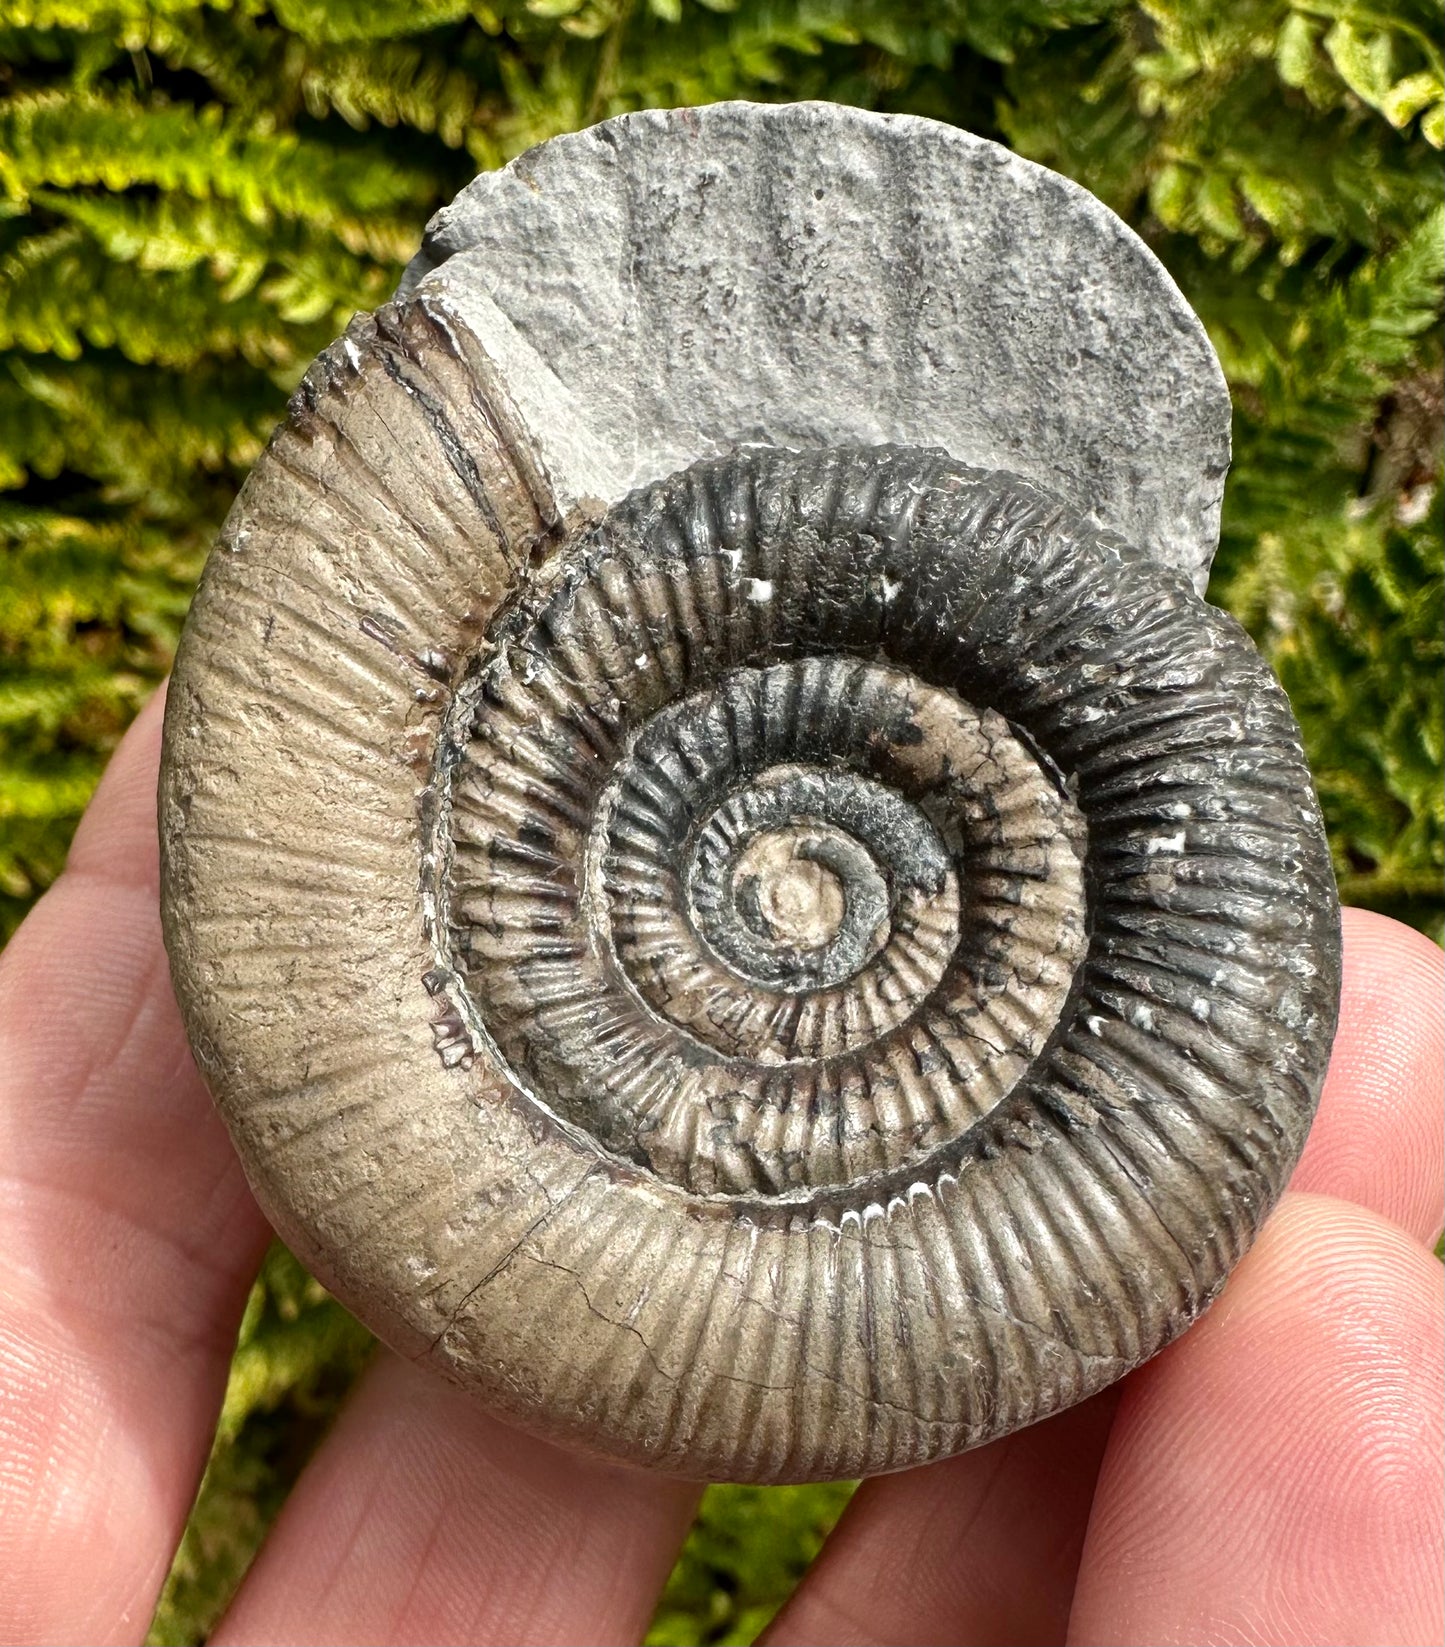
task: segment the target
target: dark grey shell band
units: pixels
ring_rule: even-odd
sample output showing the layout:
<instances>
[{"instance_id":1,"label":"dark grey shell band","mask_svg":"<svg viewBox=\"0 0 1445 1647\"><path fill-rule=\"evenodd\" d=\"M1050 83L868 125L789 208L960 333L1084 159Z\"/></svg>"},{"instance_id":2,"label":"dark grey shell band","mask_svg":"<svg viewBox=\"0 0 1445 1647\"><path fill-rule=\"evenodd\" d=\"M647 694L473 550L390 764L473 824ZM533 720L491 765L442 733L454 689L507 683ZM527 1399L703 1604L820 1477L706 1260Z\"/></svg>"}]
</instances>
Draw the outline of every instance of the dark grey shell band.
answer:
<instances>
[{"instance_id":1,"label":"dark grey shell band","mask_svg":"<svg viewBox=\"0 0 1445 1647\"><path fill-rule=\"evenodd\" d=\"M1031 479L970 466L929 445L740 445L604 502L577 488L591 461L575 435L549 470L533 420L465 313L423 288L359 324L318 362L228 522L188 623L168 710L161 802L166 938L190 1037L265 1207L297 1251L387 1340L545 1434L684 1475L767 1480L850 1476L917 1464L983 1442L1085 1397L1155 1352L1204 1309L1253 1237L1300 1153L1324 1075L1340 987L1338 909L1322 825L1287 700L1240 627L1194 594L1190 574L1131 546Z\"/></svg>"},{"instance_id":2,"label":"dark grey shell band","mask_svg":"<svg viewBox=\"0 0 1445 1647\"><path fill-rule=\"evenodd\" d=\"M713 459L631 497L549 566L498 624L454 696L439 743L427 851L439 966L465 1021L463 1058L494 1057L516 1085L617 1158L757 1221L855 1214L966 1171L1004 1147L1036 1148L1059 1122L1068 1136L1124 1115L1131 1151L1152 1134L1190 1169L1181 1212L1205 1229L1221 1277L1269 1204L1313 1110L1335 1004L1333 879L1288 701L1238 625L1194 596L1183 577L1085 528L1058 501L1015 477L974 473L938 453L877 449ZM1080 1277L1067 1274L1051 1307L1072 1319ZM1150 1231L1123 1225L1108 1242L1135 1250Z\"/></svg>"}]
</instances>

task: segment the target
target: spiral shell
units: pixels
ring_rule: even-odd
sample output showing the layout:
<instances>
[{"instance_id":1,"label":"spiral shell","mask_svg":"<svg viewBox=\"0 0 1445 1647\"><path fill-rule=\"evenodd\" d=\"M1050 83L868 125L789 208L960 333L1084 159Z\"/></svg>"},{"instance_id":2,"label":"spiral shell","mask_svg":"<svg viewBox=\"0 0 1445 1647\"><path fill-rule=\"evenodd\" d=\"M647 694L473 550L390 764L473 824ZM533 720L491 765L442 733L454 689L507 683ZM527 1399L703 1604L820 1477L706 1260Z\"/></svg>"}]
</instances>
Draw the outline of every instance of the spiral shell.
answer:
<instances>
[{"instance_id":1,"label":"spiral shell","mask_svg":"<svg viewBox=\"0 0 1445 1647\"><path fill-rule=\"evenodd\" d=\"M575 484L602 472L575 431L553 439L570 492L538 454L537 399L519 406L487 339L422 285L322 356L234 510L189 619L168 711L161 800L166 938L191 1039L263 1202L285 1237L384 1336L534 1429L680 1474L764 1480L850 1476L919 1463L979 1443L1085 1397L1156 1351L1209 1303L1275 1198L1302 1145L1323 1076L1338 994L1338 908L1318 811L1286 699L1238 626L1195 596L1187 571L1160 564L1034 481L972 466L927 445L733 446L602 504Z\"/></svg>"}]
</instances>

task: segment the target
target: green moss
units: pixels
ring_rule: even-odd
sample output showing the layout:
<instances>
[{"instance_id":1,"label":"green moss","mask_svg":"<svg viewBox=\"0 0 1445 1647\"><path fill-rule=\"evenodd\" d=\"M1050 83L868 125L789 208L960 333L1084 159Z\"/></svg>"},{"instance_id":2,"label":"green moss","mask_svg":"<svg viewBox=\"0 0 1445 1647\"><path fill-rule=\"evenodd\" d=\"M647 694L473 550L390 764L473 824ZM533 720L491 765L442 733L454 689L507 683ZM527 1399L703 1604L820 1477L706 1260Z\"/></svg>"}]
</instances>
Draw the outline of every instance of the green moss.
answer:
<instances>
[{"instance_id":1,"label":"green moss","mask_svg":"<svg viewBox=\"0 0 1445 1647\"><path fill-rule=\"evenodd\" d=\"M802 1576L852 1495L853 1483L832 1483L808 1486L766 1487L719 1485L706 1490L695 1523L667 1585L646 1640L647 1647L745 1647L765 1628Z\"/></svg>"}]
</instances>

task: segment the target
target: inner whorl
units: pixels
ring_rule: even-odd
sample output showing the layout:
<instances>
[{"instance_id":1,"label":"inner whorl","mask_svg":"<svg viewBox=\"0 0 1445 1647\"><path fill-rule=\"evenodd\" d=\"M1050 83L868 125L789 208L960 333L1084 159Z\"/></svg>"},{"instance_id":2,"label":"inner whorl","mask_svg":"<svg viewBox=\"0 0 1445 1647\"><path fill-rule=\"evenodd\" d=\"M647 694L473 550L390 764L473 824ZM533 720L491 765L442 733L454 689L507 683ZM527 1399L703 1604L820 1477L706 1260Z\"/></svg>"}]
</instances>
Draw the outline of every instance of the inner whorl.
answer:
<instances>
[{"instance_id":1,"label":"inner whorl","mask_svg":"<svg viewBox=\"0 0 1445 1647\"><path fill-rule=\"evenodd\" d=\"M1334 1009L1312 949L1333 904L1329 865L1288 705L1241 630L1195 598L1183 577L1087 530L1050 495L1007 475L978 474L934 452L875 447L794 454L758 450L702 463L629 497L560 554L490 628L452 704L436 753L436 946L465 999L471 1033L527 1096L617 1158L691 1194L762 1206L857 1207L1022 1141L1042 1115L1079 1127L1139 1103L1176 1107L1261 1161L1307 1118L1318 1021Z\"/></svg>"}]
</instances>

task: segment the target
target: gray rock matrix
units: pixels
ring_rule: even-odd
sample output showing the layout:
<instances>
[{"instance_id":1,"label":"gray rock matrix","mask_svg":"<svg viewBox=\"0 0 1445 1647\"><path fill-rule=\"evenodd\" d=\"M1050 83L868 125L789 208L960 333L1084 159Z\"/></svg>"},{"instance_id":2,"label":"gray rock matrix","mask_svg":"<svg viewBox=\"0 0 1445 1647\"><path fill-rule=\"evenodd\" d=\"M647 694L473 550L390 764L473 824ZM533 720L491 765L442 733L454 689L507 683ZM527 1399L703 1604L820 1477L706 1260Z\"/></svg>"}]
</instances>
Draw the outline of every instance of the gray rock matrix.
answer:
<instances>
[{"instance_id":1,"label":"gray rock matrix","mask_svg":"<svg viewBox=\"0 0 1445 1647\"><path fill-rule=\"evenodd\" d=\"M1006 469L1044 484L1097 523L1193 574L1201 593L1217 538L1231 424L1228 391L1203 327L1156 258L1119 218L1078 185L993 143L931 121L810 103L773 107L729 102L696 110L639 112L542 145L498 172L481 175L435 217L399 292L464 292L485 315L472 320L500 355L520 354L518 378L548 374L605 463L607 501L743 440L795 447L898 443L940 447L976 467Z\"/></svg>"},{"instance_id":2,"label":"gray rock matrix","mask_svg":"<svg viewBox=\"0 0 1445 1647\"><path fill-rule=\"evenodd\" d=\"M1302 1149L1326 1066L1339 995L1339 911L1318 807L1287 700L1241 629L1201 600L1227 452L1227 399L1200 327L1146 249L1077 187L953 130L837 109L724 107L628 117L548 145L468 189L437 221L399 296L318 358L221 532L185 629L168 707L160 796L164 932L191 1042L263 1205L291 1246L387 1341L541 1434L681 1475L770 1481L852 1476L922 1463L991 1439L1090 1395L1157 1351L1204 1310L1256 1233Z\"/></svg>"}]
</instances>

